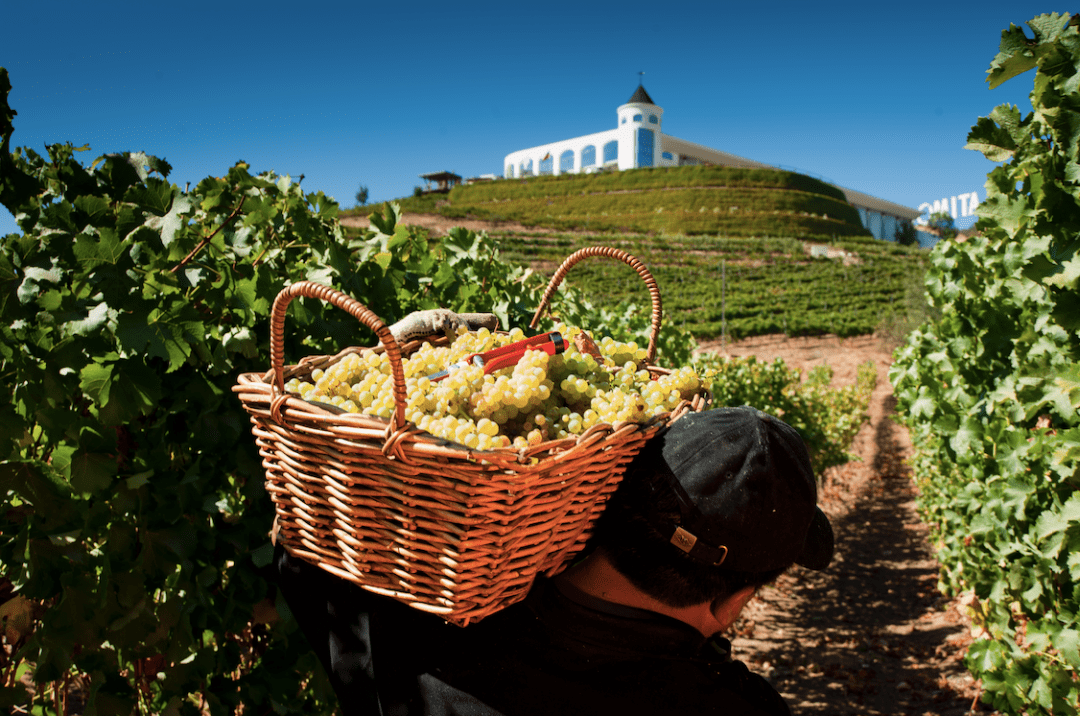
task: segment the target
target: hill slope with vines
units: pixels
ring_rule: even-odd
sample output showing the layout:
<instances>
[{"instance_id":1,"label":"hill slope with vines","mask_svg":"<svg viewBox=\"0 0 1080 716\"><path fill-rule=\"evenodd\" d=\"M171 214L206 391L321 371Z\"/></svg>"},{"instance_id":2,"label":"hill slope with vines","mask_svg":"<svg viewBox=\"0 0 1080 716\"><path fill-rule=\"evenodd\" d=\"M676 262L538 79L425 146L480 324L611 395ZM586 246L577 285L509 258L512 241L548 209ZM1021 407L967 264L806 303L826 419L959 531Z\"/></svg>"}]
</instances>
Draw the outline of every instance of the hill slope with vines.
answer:
<instances>
[{"instance_id":1,"label":"hill slope with vines","mask_svg":"<svg viewBox=\"0 0 1080 716\"><path fill-rule=\"evenodd\" d=\"M810 177L782 170L695 166L689 167L653 168L595 174L570 174L488 182L455 187L434 210L444 217L515 221L528 226L567 230L677 234L722 234L730 236L787 236L801 238L869 237L857 213L838 188ZM402 209L410 211L410 203L425 200L430 196L403 200ZM420 211L430 211L430 199ZM367 213L377 207L364 207Z\"/></svg>"}]
</instances>

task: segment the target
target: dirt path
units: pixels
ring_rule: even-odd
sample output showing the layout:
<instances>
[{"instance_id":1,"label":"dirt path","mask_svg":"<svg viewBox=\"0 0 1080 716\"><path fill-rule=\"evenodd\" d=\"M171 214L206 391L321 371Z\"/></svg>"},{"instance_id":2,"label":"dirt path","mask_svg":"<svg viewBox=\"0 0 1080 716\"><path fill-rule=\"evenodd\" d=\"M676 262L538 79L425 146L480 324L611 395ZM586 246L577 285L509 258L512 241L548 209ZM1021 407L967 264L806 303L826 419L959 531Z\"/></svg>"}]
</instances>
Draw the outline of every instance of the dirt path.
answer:
<instances>
[{"instance_id":1,"label":"dirt path","mask_svg":"<svg viewBox=\"0 0 1080 716\"><path fill-rule=\"evenodd\" d=\"M906 429L891 419L896 405L887 376L891 353L872 336L843 340L834 337L790 339L766 336L727 346L727 354L777 358L803 370L824 363L834 368L834 383L853 383L857 365L871 359L877 364L879 381L869 409L870 421L857 436L851 450L862 460L828 470L819 500L834 525L837 542L836 559L823 574L797 567L762 592L745 610L732 638L736 657L774 683L797 714L954 716L994 713L977 700L978 686L962 664L964 652L971 640L970 625L956 603L944 599L936 589L937 565L927 541L927 530L916 513L910 471L904 461L912 449ZM705 348L720 351L719 342L711 342Z\"/></svg>"}]
</instances>

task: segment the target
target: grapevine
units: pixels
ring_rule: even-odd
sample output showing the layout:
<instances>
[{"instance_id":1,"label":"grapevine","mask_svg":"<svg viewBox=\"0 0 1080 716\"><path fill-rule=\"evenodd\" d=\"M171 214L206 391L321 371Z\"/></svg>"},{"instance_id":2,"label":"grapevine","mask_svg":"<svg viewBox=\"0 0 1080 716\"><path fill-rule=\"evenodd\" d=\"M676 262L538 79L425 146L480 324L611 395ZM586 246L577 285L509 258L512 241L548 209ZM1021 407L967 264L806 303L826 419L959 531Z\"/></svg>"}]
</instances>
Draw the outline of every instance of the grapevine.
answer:
<instances>
[{"instance_id":1,"label":"grapevine","mask_svg":"<svg viewBox=\"0 0 1080 716\"><path fill-rule=\"evenodd\" d=\"M991 88L1033 68L1037 70L1030 98L1033 110L1024 117L1014 105L998 106L970 130L967 146L1000 163L987 175L987 200L978 208L980 234L963 241L942 241L934 251L926 282L928 298L940 317L915 331L897 353L890 377L916 449L913 463L920 492L919 506L937 544L943 591L965 597L978 635L967 651L966 663L982 684L984 701L1006 714L1080 714L1080 448L1080 142L1080 107L1076 82L1080 72L1080 33L1075 15L1046 14L1027 22L1034 38L1015 25L1006 30L987 76Z\"/></svg>"}]
</instances>

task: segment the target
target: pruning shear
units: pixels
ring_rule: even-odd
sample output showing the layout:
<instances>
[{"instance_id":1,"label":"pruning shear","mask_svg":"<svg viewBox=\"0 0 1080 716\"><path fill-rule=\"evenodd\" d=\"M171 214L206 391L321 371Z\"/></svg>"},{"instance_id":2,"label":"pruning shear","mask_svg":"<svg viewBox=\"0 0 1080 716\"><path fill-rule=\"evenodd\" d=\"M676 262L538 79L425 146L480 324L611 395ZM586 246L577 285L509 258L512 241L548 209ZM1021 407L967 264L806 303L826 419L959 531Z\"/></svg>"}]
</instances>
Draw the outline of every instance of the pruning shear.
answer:
<instances>
[{"instance_id":1,"label":"pruning shear","mask_svg":"<svg viewBox=\"0 0 1080 716\"><path fill-rule=\"evenodd\" d=\"M430 381L437 382L447 377L456 370L470 366L481 366L486 374L517 364L528 350L539 350L553 356L566 350L566 342L559 332L551 331L485 352L472 354L436 373L426 376Z\"/></svg>"}]
</instances>

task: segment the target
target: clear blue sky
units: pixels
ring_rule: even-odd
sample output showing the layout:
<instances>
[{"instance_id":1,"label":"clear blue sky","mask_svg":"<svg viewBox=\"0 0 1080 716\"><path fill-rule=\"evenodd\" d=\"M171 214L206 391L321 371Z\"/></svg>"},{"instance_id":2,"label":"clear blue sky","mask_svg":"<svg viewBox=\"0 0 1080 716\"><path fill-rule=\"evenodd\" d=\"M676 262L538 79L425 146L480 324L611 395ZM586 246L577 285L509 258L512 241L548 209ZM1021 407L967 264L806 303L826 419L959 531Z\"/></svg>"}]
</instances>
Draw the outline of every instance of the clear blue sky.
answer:
<instances>
[{"instance_id":1,"label":"clear blue sky","mask_svg":"<svg viewBox=\"0 0 1080 716\"><path fill-rule=\"evenodd\" d=\"M631 97L643 69L645 89L664 110L664 133L752 159L795 169L908 206L983 189L990 162L963 147L969 127L998 104L1013 103L1029 112L1033 71L991 91L984 80L1004 28L1058 8L1022 0L978 2L828 3L549 2L521 4L420 1L401 3L325 2L62 2L47 7L12 1L5 7L0 66L8 68L13 88L8 100L17 113L12 144L44 152L45 143L90 144L84 164L109 151L146 151L173 164L172 181L180 185L222 173L240 158L256 169L304 177L304 188L324 191L349 208L360 183L370 188L370 202L409 195L423 173L448 169L464 176L501 172L503 156L511 151L615 127L616 107ZM0 207L0 235L16 230L12 215Z\"/></svg>"}]
</instances>

